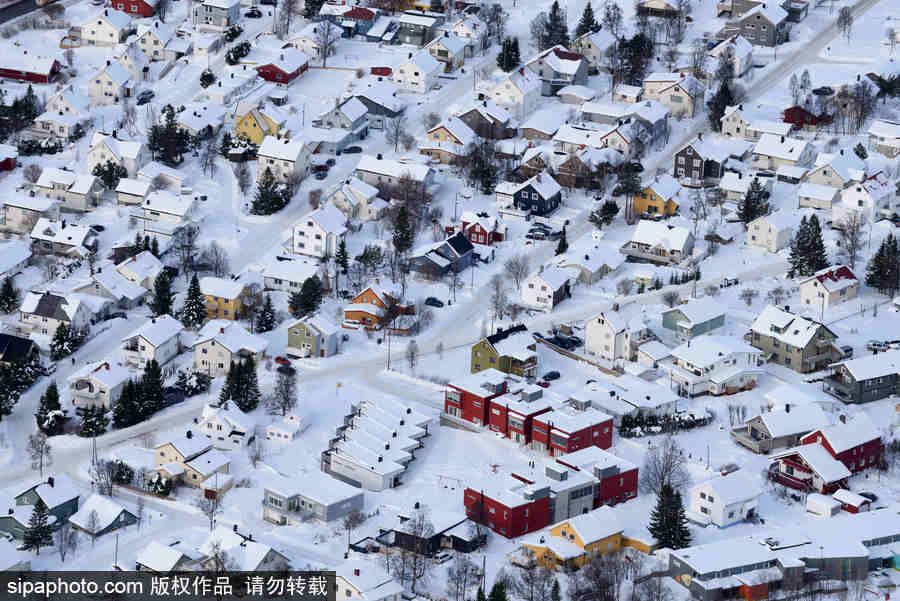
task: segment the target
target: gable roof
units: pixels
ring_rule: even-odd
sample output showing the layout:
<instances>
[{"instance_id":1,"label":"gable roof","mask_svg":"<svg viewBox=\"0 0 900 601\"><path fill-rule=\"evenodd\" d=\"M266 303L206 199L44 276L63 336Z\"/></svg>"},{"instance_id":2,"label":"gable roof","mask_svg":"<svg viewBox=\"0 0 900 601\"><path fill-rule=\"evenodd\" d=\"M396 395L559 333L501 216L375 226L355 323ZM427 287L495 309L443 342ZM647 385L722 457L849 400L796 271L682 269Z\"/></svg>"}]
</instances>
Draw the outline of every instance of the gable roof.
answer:
<instances>
[{"instance_id":1,"label":"gable roof","mask_svg":"<svg viewBox=\"0 0 900 601\"><path fill-rule=\"evenodd\" d=\"M829 421L827 416L820 406L816 404L807 404L773 411L761 413L758 417L773 438L800 434L810 432L828 425Z\"/></svg>"},{"instance_id":2,"label":"gable roof","mask_svg":"<svg viewBox=\"0 0 900 601\"><path fill-rule=\"evenodd\" d=\"M26 359L30 353L36 350L36 344L30 339L16 336L4 333L0 333L0 362L10 363L20 361Z\"/></svg>"},{"instance_id":3,"label":"gable roof","mask_svg":"<svg viewBox=\"0 0 900 601\"><path fill-rule=\"evenodd\" d=\"M77 296L62 296L48 292L40 292L28 291L20 307L21 312L64 321L71 321L76 314L81 303Z\"/></svg>"},{"instance_id":4,"label":"gable roof","mask_svg":"<svg viewBox=\"0 0 900 601\"><path fill-rule=\"evenodd\" d=\"M207 322L199 332L194 346L212 340L228 349L232 354L245 349L255 353L263 352L268 346L268 341L264 338L251 334L239 324L228 320L214 319Z\"/></svg>"},{"instance_id":5,"label":"gable roof","mask_svg":"<svg viewBox=\"0 0 900 601\"><path fill-rule=\"evenodd\" d=\"M724 316L725 312L722 304L711 297L702 297L691 301L685 304L673 307L673 308L663 312L663 316L676 310L683 314L685 318L693 324L699 324L719 317Z\"/></svg>"},{"instance_id":6,"label":"gable roof","mask_svg":"<svg viewBox=\"0 0 900 601\"><path fill-rule=\"evenodd\" d=\"M667 224L650 220L640 220L631 237L631 241L647 245L652 247L659 245L667 249L683 250L686 246L691 233L687 228Z\"/></svg>"},{"instance_id":7,"label":"gable roof","mask_svg":"<svg viewBox=\"0 0 900 601\"><path fill-rule=\"evenodd\" d=\"M5 69L27 73L31 73L43 75L49 75L52 70L54 65L58 62L55 58L35 55L10 44L4 44L4 48L0 49L0 54L3 58L0 61L0 66Z\"/></svg>"},{"instance_id":8,"label":"gable roof","mask_svg":"<svg viewBox=\"0 0 900 601\"><path fill-rule=\"evenodd\" d=\"M843 265L826 267L825 268L800 281L798 285L803 285L815 279L827 292L833 292L859 283L858 279L849 268Z\"/></svg>"},{"instance_id":9,"label":"gable roof","mask_svg":"<svg viewBox=\"0 0 900 601\"><path fill-rule=\"evenodd\" d=\"M371 155L363 154L355 170L387 175L398 178L408 174L414 181L423 182L431 171L431 169L428 165L417 162L408 162L390 159L380 159Z\"/></svg>"},{"instance_id":10,"label":"gable roof","mask_svg":"<svg viewBox=\"0 0 900 601\"><path fill-rule=\"evenodd\" d=\"M536 91L540 91L542 84L541 80L531 71L523 67L510 73L507 77L498 84L494 89L502 88L508 82L518 89L524 96Z\"/></svg>"},{"instance_id":11,"label":"gable roof","mask_svg":"<svg viewBox=\"0 0 900 601\"><path fill-rule=\"evenodd\" d=\"M829 186L807 182L803 182L798 186L797 193L798 197L803 197L821 200L832 201L839 192L839 189Z\"/></svg>"},{"instance_id":12,"label":"gable roof","mask_svg":"<svg viewBox=\"0 0 900 601\"><path fill-rule=\"evenodd\" d=\"M664 174L659 176L652 182L647 187L652 190L662 199L666 201L670 200L677 196L681 190L681 185L675 178L668 174Z\"/></svg>"},{"instance_id":13,"label":"gable roof","mask_svg":"<svg viewBox=\"0 0 900 601\"><path fill-rule=\"evenodd\" d=\"M679 153L686 148L690 147L702 158L706 160L712 160L718 163L722 163L730 157L742 157L753 148L753 143L748 141L718 136L707 136L693 140L678 150Z\"/></svg>"},{"instance_id":14,"label":"gable roof","mask_svg":"<svg viewBox=\"0 0 900 601\"><path fill-rule=\"evenodd\" d=\"M343 213L332 204L328 203L323 205L319 208L301 217L299 221L310 220L314 222L327 232L340 235L346 232L346 218Z\"/></svg>"},{"instance_id":15,"label":"gable roof","mask_svg":"<svg viewBox=\"0 0 900 601\"><path fill-rule=\"evenodd\" d=\"M144 145L142 141L126 140L120 140L104 133L100 132L95 132L91 139L89 149L92 150L100 144L105 144L111 153L119 160L123 158L130 159L136 159Z\"/></svg>"},{"instance_id":16,"label":"gable roof","mask_svg":"<svg viewBox=\"0 0 900 601\"><path fill-rule=\"evenodd\" d=\"M867 164L853 152L848 149L842 149L836 153L819 153L815 160L815 169L827 165L831 167L835 174L845 181L853 180L860 181L866 179Z\"/></svg>"},{"instance_id":17,"label":"gable roof","mask_svg":"<svg viewBox=\"0 0 900 601\"><path fill-rule=\"evenodd\" d=\"M77 247L84 245L89 239L94 237L93 231L88 226L84 225L73 224L65 220L55 221L42 217L35 223L30 235L32 239Z\"/></svg>"},{"instance_id":18,"label":"gable roof","mask_svg":"<svg viewBox=\"0 0 900 601\"><path fill-rule=\"evenodd\" d=\"M477 139L477 135L467 124L457 117L448 117L436 126L427 131L429 134L442 128L459 141L459 143L465 146L472 143Z\"/></svg>"},{"instance_id":19,"label":"gable roof","mask_svg":"<svg viewBox=\"0 0 900 601\"><path fill-rule=\"evenodd\" d=\"M585 60L581 54L571 52L561 45L556 45L540 53L525 64L530 64L541 60L556 72L571 75L576 74Z\"/></svg>"},{"instance_id":20,"label":"gable roof","mask_svg":"<svg viewBox=\"0 0 900 601\"><path fill-rule=\"evenodd\" d=\"M751 325L751 330L762 335L773 337L782 342L804 349L822 327L830 332L826 326L805 317L798 316L770 304L760 313ZM780 332L771 329L774 327L784 331Z\"/></svg>"},{"instance_id":21,"label":"gable roof","mask_svg":"<svg viewBox=\"0 0 900 601\"><path fill-rule=\"evenodd\" d=\"M762 495L762 488L757 480L739 470L731 474L717 476L697 485L695 488L710 487L715 493L716 499L724 505L728 505L753 499Z\"/></svg>"},{"instance_id":22,"label":"gable roof","mask_svg":"<svg viewBox=\"0 0 900 601\"><path fill-rule=\"evenodd\" d=\"M123 507L109 498L96 493L94 493L86 499L77 512L69 517L69 521L80 528L90 533L98 533L112 525L122 512L130 513ZM90 515L95 512L97 519L95 524L90 524Z\"/></svg>"},{"instance_id":23,"label":"gable roof","mask_svg":"<svg viewBox=\"0 0 900 601\"><path fill-rule=\"evenodd\" d=\"M788 18L788 12L776 3L771 1L761 3L745 13L738 20L745 21L757 15L761 15L770 21L773 25L777 25Z\"/></svg>"},{"instance_id":24,"label":"gable roof","mask_svg":"<svg viewBox=\"0 0 900 601\"><path fill-rule=\"evenodd\" d=\"M438 72L443 69L442 63L438 61L428 52L424 50L420 50L412 55L406 62L400 64L410 64L420 69L425 74L430 74Z\"/></svg>"},{"instance_id":25,"label":"gable roof","mask_svg":"<svg viewBox=\"0 0 900 601\"><path fill-rule=\"evenodd\" d=\"M113 263L108 263L104 266L108 268L104 270L100 267L92 277L93 282L100 285L110 294L117 299L137 300L147 294L147 290L141 286L130 281L113 268Z\"/></svg>"},{"instance_id":26,"label":"gable roof","mask_svg":"<svg viewBox=\"0 0 900 601\"><path fill-rule=\"evenodd\" d=\"M159 274L163 267L162 263L149 251L143 251L138 254L125 260L116 266L116 270L122 273L123 270L127 269L136 277L141 281L148 278L154 278Z\"/></svg>"},{"instance_id":27,"label":"gable roof","mask_svg":"<svg viewBox=\"0 0 900 601\"><path fill-rule=\"evenodd\" d=\"M304 147L304 141L301 139L280 139L275 136L268 135L264 139L258 150L258 156L264 156L286 161L296 162L302 154Z\"/></svg>"},{"instance_id":28,"label":"gable roof","mask_svg":"<svg viewBox=\"0 0 900 601\"><path fill-rule=\"evenodd\" d=\"M585 545L591 544L622 532L624 528L617 516L615 510L608 506L602 506L589 512L577 515L565 521L577 535Z\"/></svg>"},{"instance_id":29,"label":"gable roof","mask_svg":"<svg viewBox=\"0 0 900 601\"><path fill-rule=\"evenodd\" d=\"M132 378L132 372L128 369L116 363L104 360L88 363L68 377L69 384L81 379L87 379L96 381L105 385L109 388L113 388Z\"/></svg>"},{"instance_id":30,"label":"gable roof","mask_svg":"<svg viewBox=\"0 0 900 601\"><path fill-rule=\"evenodd\" d=\"M703 85L693 76L677 72L655 72L645 77L644 83L666 83L670 85L659 91L663 91L671 87L678 86L691 97L696 97L702 95L705 89Z\"/></svg>"},{"instance_id":31,"label":"gable roof","mask_svg":"<svg viewBox=\"0 0 900 601\"><path fill-rule=\"evenodd\" d=\"M543 172L535 175L518 186L516 192L530 185L543 199L547 199L551 198L561 191L561 187L555 179L547 172Z\"/></svg>"},{"instance_id":32,"label":"gable roof","mask_svg":"<svg viewBox=\"0 0 900 601\"><path fill-rule=\"evenodd\" d=\"M122 339L124 341L137 337L142 337L154 346L159 346L184 331L184 327L181 322L168 315L163 315L158 317L149 319L142 325L127 337Z\"/></svg>"},{"instance_id":33,"label":"gable roof","mask_svg":"<svg viewBox=\"0 0 900 601\"><path fill-rule=\"evenodd\" d=\"M548 265L540 272L535 274L534 278L540 278L547 282L554 291L563 287L573 276L571 269L563 268L553 265Z\"/></svg>"},{"instance_id":34,"label":"gable roof","mask_svg":"<svg viewBox=\"0 0 900 601\"><path fill-rule=\"evenodd\" d=\"M808 147L808 142L801 139L784 136L778 136L767 133L764 133L756 144L753 151L756 154L774 157L779 159L796 161L800 159Z\"/></svg>"},{"instance_id":35,"label":"gable roof","mask_svg":"<svg viewBox=\"0 0 900 601\"><path fill-rule=\"evenodd\" d=\"M698 367L710 366L722 359L738 353L745 353L758 354L760 350L734 337L704 334L696 337L692 340L671 350L670 354L674 357L688 362Z\"/></svg>"},{"instance_id":36,"label":"gable roof","mask_svg":"<svg viewBox=\"0 0 900 601\"><path fill-rule=\"evenodd\" d=\"M874 120L871 125L868 131L868 135L889 139L900 139L900 123L884 120Z\"/></svg>"},{"instance_id":37,"label":"gable roof","mask_svg":"<svg viewBox=\"0 0 900 601\"><path fill-rule=\"evenodd\" d=\"M775 453L771 457L775 460L793 455L797 455L828 484L850 477L850 472L843 463L833 458L831 454L821 445L816 443L803 445Z\"/></svg>"},{"instance_id":38,"label":"gable roof","mask_svg":"<svg viewBox=\"0 0 900 601\"><path fill-rule=\"evenodd\" d=\"M887 376L900 373L900 350L891 350L884 352L837 363L834 366L843 366L853 377L858 382L874 378Z\"/></svg>"}]
</instances>

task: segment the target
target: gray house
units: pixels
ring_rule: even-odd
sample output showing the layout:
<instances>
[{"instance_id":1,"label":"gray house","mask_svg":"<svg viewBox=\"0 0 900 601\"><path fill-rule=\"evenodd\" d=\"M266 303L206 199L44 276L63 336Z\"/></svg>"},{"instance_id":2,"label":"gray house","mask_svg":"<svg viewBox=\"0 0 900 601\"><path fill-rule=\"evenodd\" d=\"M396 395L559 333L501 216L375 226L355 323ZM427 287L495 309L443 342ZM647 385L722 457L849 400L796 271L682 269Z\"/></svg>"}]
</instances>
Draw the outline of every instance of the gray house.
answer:
<instances>
[{"instance_id":1,"label":"gray house","mask_svg":"<svg viewBox=\"0 0 900 601\"><path fill-rule=\"evenodd\" d=\"M543 82L541 92L543 96L553 96L561 89L570 85L587 85L589 64L583 55L571 52L561 45L557 45L540 53L524 66L531 71Z\"/></svg>"},{"instance_id":2,"label":"gray house","mask_svg":"<svg viewBox=\"0 0 900 601\"><path fill-rule=\"evenodd\" d=\"M279 525L286 525L298 522L307 516L327 522L339 519L354 511L362 511L364 507L364 495L359 489L321 472L310 472L290 478L274 475L267 479L264 485L263 510L263 519Z\"/></svg>"},{"instance_id":3,"label":"gray house","mask_svg":"<svg viewBox=\"0 0 900 601\"><path fill-rule=\"evenodd\" d=\"M6 515L0 516L0 532L7 533L17 540L21 540L36 503L40 498L49 509L51 528L55 530L67 521L69 517L77 512L79 507L79 493L70 478L64 474L48 477L46 481L35 484L14 496Z\"/></svg>"},{"instance_id":4,"label":"gray house","mask_svg":"<svg viewBox=\"0 0 900 601\"><path fill-rule=\"evenodd\" d=\"M800 439L805 435L829 424L828 417L818 404L795 406L786 403L783 409L762 413L748 420L740 426L732 429L731 436L735 442L757 453L768 453L774 450L791 448L800 444Z\"/></svg>"},{"instance_id":5,"label":"gray house","mask_svg":"<svg viewBox=\"0 0 900 601\"><path fill-rule=\"evenodd\" d=\"M354 98L360 101L366 107L369 126L374 129L383 129L386 119L394 119L405 111L405 101L397 96L398 88L393 84L378 77L378 81L370 81L365 88L356 92Z\"/></svg>"},{"instance_id":6,"label":"gray house","mask_svg":"<svg viewBox=\"0 0 900 601\"><path fill-rule=\"evenodd\" d=\"M442 277L452 271L458 273L471 266L475 259L474 246L462 232L458 232L444 240L413 250L409 262L409 269L428 277L437 278Z\"/></svg>"},{"instance_id":7,"label":"gray house","mask_svg":"<svg viewBox=\"0 0 900 601\"><path fill-rule=\"evenodd\" d=\"M205 0L193 6L193 21L195 26L201 31L223 31L235 24L240 20L240 0Z\"/></svg>"},{"instance_id":8,"label":"gray house","mask_svg":"<svg viewBox=\"0 0 900 601\"><path fill-rule=\"evenodd\" d=\"M723 30L719 33L719 37L729 37L736 34L740 34L752 44L756 46L773 47L788 41L791 27L789 19L789 12L774 2L760 4L728 23Z\"/></svg>"},{"instance_id":9,"label":"gray house","mask_svg":"<svg viewBox=\"0 0 900 601\"><path fill-rule=\"evenodd\" d=\"M892 350L834 364L833 373L824 380L824 389L845 402L861 403L878 400L900 392L900 350Z\"/></svg>"},{"instance_id":10,"label":"gray house","mask_svg":"<svg viewBox=\"0 0 900 601\"><path fill-rule=\"evenodd\" d=\"M683 340L691 339L699 335L708 333L712 330L724 325L725 315L722 304L709 297L704 297L663 312L663 327L674 332L677 337Z\"/></svg>"},{"instance_id":11,"label":"gray house","mask_svg":"<svg viewBox=\"0 0 900 601\"><path fill-rule=\"evenodd\" d=\"M431 41L436 37L438 27L442 24L443 19L437 17L432 13L425 13L417 11L407 11L396 19L398 25L397 38L401 44L410 44L421 47Z\"/></svg>"}]
</instances>

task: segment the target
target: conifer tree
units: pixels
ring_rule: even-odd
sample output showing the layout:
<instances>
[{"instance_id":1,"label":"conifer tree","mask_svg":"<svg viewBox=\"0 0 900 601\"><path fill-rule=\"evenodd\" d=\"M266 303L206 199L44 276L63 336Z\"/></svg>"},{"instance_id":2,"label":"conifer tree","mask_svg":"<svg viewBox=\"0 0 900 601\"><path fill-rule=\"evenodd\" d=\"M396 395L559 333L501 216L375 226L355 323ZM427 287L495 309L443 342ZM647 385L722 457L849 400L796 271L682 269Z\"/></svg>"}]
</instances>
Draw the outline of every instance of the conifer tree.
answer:
<instances>
[{"instance_id":1,"label":"conifer tree","mask_svg":"<svg viewBox=\"0 0 900 601\"><path fill-rule=\"evenodd\" d=\"M724 115L726 108L735 104L735 100L734 95L731 89L731 85L728 79L723 79L717 91L707 104L708 108L708 117L711 128L717 132L721 131L721 119Z\"/></svg>"},{"instance_id":2,"label":"conifer tree","mask_svg":"<svg viewBox=\"0 0 900 601\"><path fill-rule=\"evenodd\" d=\"M673 498L672 505L673 512L672 517L673 540L671 548L676 549L681 549L690 546L691 542L691 533L688 524L682 499L681 493L676 491Z\"/></svg>"},{"instance_id":3,"label":"conifer tree","mask_svg":"<svg viewBox=\"0 0 900 601\"><path fill-rule=\"evenodd\" d=\"M754 177L746 194L743 199L739 202L738 211L739 218L746 226L756 219L769 213L769 193L761 184L758 178Z\"/></svg>"},{"instance_id":4,"label":"conifer tree","mask_svg":"<svg viewBox=\"0 0 900 601\"><path fill-rule=\"evenodd\" d=\"M53 541L52 536L52 531L49 520L49 509L40 497L34 505L29 521L23 532L23 545L26 550L34 549L39 556L40 548L51 545Z\"/></svg>"},{"instance_id":5,"label":"conifer tree","mask_svg":"<svg viewBox=\"0 0 900 601\"><path fill-rule=\"evenodd\" d=\"M172 289L172 282L171 277L168 272L164 270L159 273L154 282L154 286L153 297L150 304L151 312L156 316L171 314L173 310L173 300L175 295Z\"/></svg>"},{"instance_id":6,"label":"conifer tree","mask_svg":"<svg viewBox=\"0 0 900 601\"><path fill-rule=\"evenodd\" d=\"M479 587L476 596L476 601L488 601L488 597L485 595L484 590L483 588Z\"/></svg>"},{"instance_id":7,"label":"conifer tree","mask_svg":"<svg viewBox=\"0 0 900 601\"><path fill-rule=\"evenodd\" d=\"M69 326L64 322L59 324L50 343L50 352L52 360L58 360L70 354L71 352L71 334Z\"/></svg>"},{"instance_id":8,"label":"conifer tree","mask_svg":"<svg viewBox=\"0 0 900 601\"><path fill-rule=\"evenodd\" d=\"M155 359L151 359L147 364L139 384L137 388L139 396L139 403L141 419L145 419L154 413L164 408L164 380L160 366Z\"/></svg>"},{"instance_id":9,"label":"conifer tree","mask_svg":"<svg viewBox=\"0 0 900 601\"><path fill-rule=\"evenodd\" d=\"M106 431L109 421L102 406L80 407L77 412L81 418L81 426L78 435L84 437L88 437L100 436Z\"/></svg>"},{"instance_id":10,"label":"conifer tree","mask_svg":"<svg viewBox=\"0 0 900 601\"><path fill-rule=\"evenodd\" d=\"M813 213L808 222L809 231L808 235L810 244L807 259L809 272L814 273L829 266L829 262L823 239L820 223L817 216Z\"/></svg>"},{"instance_id":11,"label":"conifer tree","mask_svg":"<svg viewBox=\"0 0 900 601\"><path fill-rule=\"evenodd\" d=\"M229 365L229 370L226 376L226 380L220 392L219 400L219 404L222 405L233 399L237 387L235 382L241 374L238 373L241 367L241 363L236 364L233 360Z\"/></svg>"},{"instance_id":12,"label":"conifer tree","mask_svg":"<svg viewBox=\"0 0 900 601\"><path fill-rule=\"evenodd\" d=\"M159 258L160 254L159 243L158 245L158 240L155 235L151 241L150 252L157 258Z\"/></svg>"},{"instance_id":13,"label":"conifer tree","mask_svg":"<svg viewBox=\"0 0 900 601\"><path fill-rule=\"evenodd\" d=\"M257 190L251 205L251 213L257 215L270 215L282 209L285 204L284 196L270 168L266 167L262 177L257 184Z\"/></svg>"},{"instance_id":14,"label":"conifer tree","mask_svg":"<svg viewBox=\"0 0 900 601\"><path fill-rule=\"evenodd\" d=\"M566 16L565 12L560 6L558 0L554 1L547 16L546 35L547 42L544 48L549 48L559 44L568 49L570 43Z\"/></svg>"},{"instance_id":15,"label":"conifer tree","mask_svg":"<svg viewBox=\"0 0 900 601\"><path fill-rule=\"evenodd\" d=\"M561 233L555 253L557 255L563 254L568 251L568 246L566 234L566 229L564 225Z\"/></svg>"},{"instance_id":16,"label":"conifer tree","mask_svg":"<svg viewBox=\"0 0 900 601\"><path fill-rule=\"evenodd\" d=\"M800 223L791 242L789 261L790 267L788 273L788 278L792 278L807 274L805 252L809 245L808 238L808 234L809 228L805 214L801 219Z\"/></svg>"},{"instance_id":17,"label":"conifer tree","mask_svg":"<svg viewBox=\"0 0 900 601\"><path fill-rule=\"evenodd\" d=\"M261 333L269 332L275 328L275 310L270 296L266 295L263 305L257 316L256 326L256 330Z\"/></svg>"},{"instance_id":18,"label":"conifer tree","mask_svg":"<svg viewBox=\"0 0 900 601\"><path fill-rule=\"evenodd\" d=\"M498 67L505 72L509 72L513 70L516 65L512 63L512 43L509 37L503 39L500 52L498 53L496 61Z\"/></svg>"},{"instance_id":19,"label":"conifer tree","mask_svg":"<svg viewBox=\"0 0 900 601\"><path fill-rule=\"evenodd\" d=\"M588 33L594 32L598 30L599 26L595 18L591 2L589 1L586 5L581 18L576 28L575 37L578 38Z\"/></svg>"},{"instance_id":20,"label":"conifer tree","mask_svg":"<svg viewBox=\"0 0 900 601\"><path fill-rule=\"evenodd\" d=\"M650 515L650 519L648 527L649 532L657 540L659 548L667 548L670 540L668 533L669 526L667 520L672 494L672 490L670 485L666 483L661 488L657 496L657 501L655 506Z\"/></svg>"},{"instance_id":21,"label":"conifer tree","mask_svg":"<svg viewBox=\"0 0 900 601\"><path fill-rule=\"evenodd\" d=\"M900 285L900 249L897 238L889 233L882 242L878 250L868 263L865 281L868 286L892 297Z\"/></svg>"},{"instance_id":22,"label":"conifer tree","mask_svg":"<svg viewBox=\"0 0 900 601\"><path fill-rule=\"evenodd\" d=\"M259 388L255 361L251 356L244 362L241 371L241 382L239 394L235 399L235 402L240 409L245 412L249 412L257 408L261 395Z\"/></svg>"},{"instance_id":23,"label":"conifer tree","mask_svg":"<svg viewBox=\"0 0 900 601\"><path fill-rule=\"evenodd\" d=\"M129 379L123 386L120 396L113 409L113 423L116 428L125 428L136 424L140 422L142 418L138 395L137 386L135 382Z\"/></svg>"},{"instance_id":24,"label":"conifer tree","mask_svg":"<svg viewBox=\"0 0 900 601\"><path fill-rule=\"evenodd\" d=\"M519 42L517 37L512 37L512 61L515 66L517 66L522 63L521 56L519 46Z\"/></svg>"},{"instance_id":25,"label":"conifer tree","mask_svg":"<svg viewBox=\"0 0 900 601\"><path fill-rule=\"evenodd\" d=\"M398 255L403 255L412 248L413 242L413 233L409 221L409 212L405 206L401 206L396 216L394 221L393 244L394 248Z\"/></svg>"},{"instance_id":26,"label":"conifer tree","mask_svg":"<svg viewBox=\"0 0 900 601\"><path fill-rule=\"evenodd\" d=\"M690 545L691 535L687 525L687 521L680 493L675 491L667 482L661 488L657 498L657 503L651 514L648 529L657 541L660 548L680 549Z\"/></svg>"},{"instance_id":27,"label":"conifer tree","mask_svg":"<svg viewBox=\"0 0 900 601\"><path fill-rule=\"evenodd\" d=\"M341 237L335 256L335 263L340 268L340 272L344 275L348 274L349 264L349 255L346 246L345 238Z\"/></svg>"},{"instance_id":28,"label":"conifer tree","mask_svg":"<svg viewBox=\"0 0 900 601\"><path fill-rule=\"evenodd\" d=\"M51 381L44 393L39 400L39 407L37 413L35 414L37 426L42 432L49 436L57 435L61 433L64 420L64 413L61 408L58 389L55 381Z\"/></svg>"},{"instance_id":29,"label":"conifer tree","mask_svg":"<svg viewBox=\"0 0 900 601\"><path fill-rule=\"evenodd\" d=\"M19 307L20 301L19 292L15 286L11 276L7 276L3 280L2 286L0 286L0 313L8 314L13 312Z\"/></svg>"},{"instance_id":30,"label":"conifer tree","mask_svg":"<svg viewBox=\"0 0 900 601\"><path fill-rule=\"evenodd\" d=\"M493 584L488 597L488 601L508 601L506 586L503 581L498 580ZM478 591L483 595L483 589Z\"/></svg>"},{"instance_id":31,"label":"conifer tree","mask_svg":"<svg viewBox=\"0 0 900 601\"><path fill-rule=\"evenodd\" d=\"M197 327L201 325L206 317L205 301L201 291L197 274L192 275L186 296L182 313L182 322L186 328L191 328Z\"/></svg>"},{"instance_id":32,"label":"conifer tree","mask_svg":"<svg viewBox=\"0 0 900 601\"><path fill-rule=\"evenodd\" d=\"M314 275L304 281L300 291L291 295L289 302L289 308L293 316L297 318L303 317L316 311L320 305L322 300L322 287L318 276Z\"/></svg>"}]
</instances>

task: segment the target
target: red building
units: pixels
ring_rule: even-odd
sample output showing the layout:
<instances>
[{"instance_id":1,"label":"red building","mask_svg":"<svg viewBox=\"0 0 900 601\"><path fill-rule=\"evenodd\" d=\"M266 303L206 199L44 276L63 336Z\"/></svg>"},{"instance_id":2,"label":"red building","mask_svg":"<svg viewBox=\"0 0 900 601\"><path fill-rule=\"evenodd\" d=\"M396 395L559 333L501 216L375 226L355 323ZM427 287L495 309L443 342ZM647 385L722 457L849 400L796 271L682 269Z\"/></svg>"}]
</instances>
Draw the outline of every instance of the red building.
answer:
<instances>
[{"instance_id":1,"label":"red building","mask_svg":"<svg viewBox=\"0 0 900 601\"><path fill-rule=\"evenodd\" d=\"M768 474L770 480L807 493L816 492L823 494L831 494L840 489L849 487L847 483L851 473L844 464L832 457L829 451L819 444L806 444L773 454Z\"/></svg>"},{"instance_id":2,"label":"red building","mask_svg":"<svg viewBox=\"0 0 900 601\"><path fill-rule=\"evenodd\" d=\"M840 489L833 494L833 499L841 503L842 510L853 514L865 512L870 510L871 506L870 500L846 489Z\"/></svg>"},{"instance_id":3,"label":"red building","mask_svg":"<svg viewBox=\"0 0 900 601\"><path fill-rule=\"evenodd\" d=\"M552 405L549 400L542 398L543 389L535 385L531 385L521 392L520 397L504 405L505 421L506 428L505 433L507 437L521 444L531 444L533 437L533 431L534 419L552 410ZM496 399L495 404L500 405L500 399Z\"/></svg>"},{"instance_id":4,"label":"red building","mask_svg":"<svg viewBox=\"0 0 900 601\"><path fill-rule=\"evenodd\" d=\"M801 438L801 444L820 444L836 459L845 465L851 473L857 473L865 469L877 467L882 459L883 447L880 434L871 421L866 415L861 415L849 421L842 415L838 424L814 431Z\"/></svg>"},{"instance_id":5,"label":"red building","mask_svg":"<svg viewBox=\"0 0 900 601\"><path fill-rule=\"evenodd\" d=\"M826 114L816 115L800 105L796 105L785 110L783 114L783 122L791 124L798 128L809 126L810 127L816 127L822 125L826 125L832 123L832 116Z\"/></svg>"},{"instance_id":6,"label":"red building","mask_svg":"<svg viewBox=\"0 0 900 601\"><path fill-rule=\"evenodd\" d=\"M506 375L493 368L490 368L449 383L445 392L445 405L444 412L451 416L459 418L477 425L489 424L489 411L491 401L507 392Z\"/></svg>"},{"instance_id":7,"label":"red building","mask_svg":"<svg viewBox=\"0 0 900 601\"><path fill-rule=\"evenodd\" d=\"M51 57L45 57L29 54L27 50L21 53L8 53L0 61L0 78L20 80L36 83L50 83L56 78L62 67L61 63Z\"/></svg>"},{"instance_id":8,"label":"red building","mask_svg":"<svg viewBox=\"0 0 900 601\"><path fill-rule=\"evenodd\" d=\"M468 210L461 215L461 230L466 237L471 243L485 245L489 246L495 243L504 241L507 236L507 227L499 217L490 216L486 213L476 213Z\"/></svg>"},{"instance_id":9,"label":"red building","mask_svg":"<svg viewBox=\"0 0 900 601\"><path fill-rule=\"evenodd\" d=\"M550 502L550 491L548 487L532 488L535 482L514 474L503 477L501 484L490 489L481 489L465 488L464 501L467 517L508 538L518 537L543 528L549 524L551 519Z\"/></svg>"},{"instance_id":10,"label":"red building","mask_svg":"<svg viewBox=\"0 0 900 601\"><path fill-rule=\"evenodd\" d=\"M555 459L557 463L577 471L585 471L591 473L597 481L594 487L594 508L604 505L614 505L635 498L638 490L638 467L634 464L597 447L593 446Z\"/></svg>"},{"instance_id":11,"label":"red building","mask_svg":"<svg viewBox=\"0 0 900 601\"><path fill-rule=\"evenodd\" d=\"M613 428L613 417L595 409L588 409L581 411L565 406L540 415L533 418L531 447L536 450L544 450L552 456L559 456L593 446L608 450L612 446Z\"/></svg>"},{"instance_id":12,"label":"red building","mask_svg":"<svg viewBox=\"0 0 900 601\"><path fill-rule=\"evenodd\" d=\"M278 60L258 66L256 69L259 75L264 79L268 81L285 85L289 85L298 77L308 69L308 57L302 51L294 49L285 49L279 56Z\"/></svg>"},{"instance_id":13,"label":"red building","mask_svg":"<svg viewBox=\"0 0 900 601\"><path fill-rule=\"evenodd\" d=\"M4 144L0 144L0 171L10 171L16 168L17 163L18 151L16 147Z\"/></svg>"},{"instance_id":14,"label":"red building","mask_svg":"<svg viewBox=\"0 0 900 601\"><path fill-rule=\"evenodd\" d=\"M114 9L131 14L138 15L142 17L150 17L154 16L157 4L157 0L112 0L111 5Z\"/></svg>"}]
</instances>

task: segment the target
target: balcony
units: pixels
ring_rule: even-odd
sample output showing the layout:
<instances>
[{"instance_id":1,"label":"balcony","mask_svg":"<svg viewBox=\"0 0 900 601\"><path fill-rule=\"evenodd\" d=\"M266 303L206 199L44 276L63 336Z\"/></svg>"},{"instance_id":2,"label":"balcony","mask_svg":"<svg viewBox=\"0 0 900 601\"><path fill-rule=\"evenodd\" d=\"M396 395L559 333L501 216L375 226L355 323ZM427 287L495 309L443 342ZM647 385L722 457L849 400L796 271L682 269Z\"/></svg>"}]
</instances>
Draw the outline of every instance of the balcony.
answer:
<instances>
[{"instance_id":1,"label":"balcony","mask_svg":"<svg viewBox=\"0 0 900 601\"><path fill-rule=\"evenodd\" d=\"M838 376L831 375L827 377L823 380L823 384L826 391L835 396L843 400L847 400L852 399L856 391L856 388L854 384L846 381Z\"/></svg>"},{"instance_id":2,"label":"balcony","mask_svg":"<svg viewBox=\"0 0 900 601\"><path fill-rule=\"evenodd\" d=\"M811 481L797 478L776 470L769 470L769 479L774 482L782 484L787 487L806 492L813 492Z\"/></svg>"},{"instance_id":3,"label":"balcony","mask_svg":"<svg viewBox=\"0 0 900 601\"><path fill-rule=\"evenodd\" d=\"M731 438L738 444L756 453L767 453L770 449L770 441L760 441L753 438L751 434L748 426L742 426L731 429L730 434Z\"/></svg>"}]
</instances>

